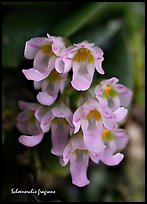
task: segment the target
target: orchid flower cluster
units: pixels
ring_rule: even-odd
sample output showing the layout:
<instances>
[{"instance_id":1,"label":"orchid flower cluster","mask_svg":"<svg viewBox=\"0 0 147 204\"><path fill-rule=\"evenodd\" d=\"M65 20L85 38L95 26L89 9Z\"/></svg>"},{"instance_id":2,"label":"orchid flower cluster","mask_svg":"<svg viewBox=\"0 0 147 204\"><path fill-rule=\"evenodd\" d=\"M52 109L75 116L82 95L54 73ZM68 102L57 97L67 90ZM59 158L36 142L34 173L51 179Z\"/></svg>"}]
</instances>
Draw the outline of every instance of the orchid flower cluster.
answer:
<instances>
[{"instance_id":1,"label":"orchid flower cluster","mask_svg":"<svg viewBox=\"0 0 147 204\"><path fill-rule=\"evenodd\" d=\"M102 81L92 89L92 95L89 91L92 83L95 70L100 74L105 74L102 67L103 55L102 49L86 41L66 47L64 39L60 37L51 36L47 33L47 37L42 37L34 38L26 42L24 54L25 58L33 60L33 68L21 70L28 80L32 80L34 84L34 88L39 91L37 95L37 103L19 101L19 106L22 111L17 117L17 127L22 134L19 138L19 142L24 145L30 147L36 146L40 143L47 132L51 131L51 138L52 146L51 153L59 157L60 165L65 166L69 161L72 181L73 184L79 187L82 187L91 183L87 177L87 170L90 158L97 165L100 161L109 166L117 165L123 160L124 156L120 151L124 149L128 142L128 137L125 130L118 127L124 120L128 112L126 108L130 103L132 95L132 91L123 85L118 83L120 81L115 77ZM77 108L72 111L68 98L68 94L62 98L69 86L73 92L78 92L79 100L75 101ZM82 98L83 94L87 97ZM69 79L71 75L71 83Z\"/></svg>"}]
</instances>

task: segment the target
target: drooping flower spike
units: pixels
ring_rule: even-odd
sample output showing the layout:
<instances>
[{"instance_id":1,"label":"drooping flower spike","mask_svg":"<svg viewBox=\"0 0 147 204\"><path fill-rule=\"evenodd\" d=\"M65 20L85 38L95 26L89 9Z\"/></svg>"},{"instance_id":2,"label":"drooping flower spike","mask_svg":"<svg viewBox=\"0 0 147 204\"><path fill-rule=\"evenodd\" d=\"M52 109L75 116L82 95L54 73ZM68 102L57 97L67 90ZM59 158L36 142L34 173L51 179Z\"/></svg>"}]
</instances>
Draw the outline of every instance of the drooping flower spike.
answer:
<instances>
[{"instance_id":1,"label":"drooping flower spike","mask_svg":"<svg viewBox=\"0 0 147 204\"><path fill-rule=\"evenodd\" d=\"M130 103L132 95L132 91L123 85L118 83L119 80L115 77L103 81L95 87L94 92L87 93L83 92L81 97L76 101L75 106L72 106L71 101L67 95L70 90L75 91L85 91L89 89L92 83L95 69L101 74L105 74L102 67L103 55L103 50L93 44L86 41L66 47L62 37L51 36L47 33L47 37L40 37L34 38L26 42L24 54L27 59L33 59L33 68L22 70L27 79L34 81L34 88L40 92L37 95L37 99L40 104L36 103L18 102L22 112L17 115L17 127L22 134L19 138L19 142L25 146L32 147L38 144L42 141L44 134L51 130L52 154L60 157L60 162L64 167L69 161L72 181L73 184L79 187L83 187L91 183L87 177L87 171L90 159L97 165L100 161L109 166L117 165L123 160L124 156L120 151L124 149L128 142L128 137L125 130L119 128L119 125L123 122L128 112L126 108ZM71 84L74 89L70 87L69 91L62 92L68 85L68 74L71 69L72 77ZM63 97L59 97L63 94ZM75 111L73 115L72 111Z\"/></svg>"},{"instance_id":2,"label":"drooping flower spike","mask_svg":"<svg viewBox=\"0 0 147 204\"><path fill-rule=\"evenodd\" d=\"M116 77L113 77L107 80L103 80L100 84L95 87L95 91L96 97L98 100L100 102L109 107L114 111L121 106L127 107L130 103L132 96L132 91L123 85L122 84L118 84L118 80L119 81Z\"/></svg>"},{"instance_id":3,"label":"drooping flower spike","mask_svg":"<svg viewBox=\"0 0 147 204\"><path fill-rule=\"evenodd\" d=\"M93 77L95 69L101 74L104 74L104 71L102 67L102 61L104 60L103 55L103 50L98 47L94 46L94 43L88 43L87 41L83 41L83 42L76 44L74 44L74 46L68 53L69 58L71 58L73 62L72 66L73 74L72 80L71 83L73 87L74 88L79 91L81 90L83 91L88 90L93 80Z\"/></svg>"}]
</instances>

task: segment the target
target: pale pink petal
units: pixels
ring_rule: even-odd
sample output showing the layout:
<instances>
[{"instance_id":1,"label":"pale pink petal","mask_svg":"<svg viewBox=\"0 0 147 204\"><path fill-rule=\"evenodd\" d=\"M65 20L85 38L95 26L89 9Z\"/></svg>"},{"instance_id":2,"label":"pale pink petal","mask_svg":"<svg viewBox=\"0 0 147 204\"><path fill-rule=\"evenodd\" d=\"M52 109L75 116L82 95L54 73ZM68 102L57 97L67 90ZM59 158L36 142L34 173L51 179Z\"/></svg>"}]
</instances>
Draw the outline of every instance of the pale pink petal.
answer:
<instances>
[{"instance_id":1,"label":"pale pink petal","mask_svg":"<svg viewBox=\"0 0 147 204\"><path fill-rule=\"evenodd\" d=\"M70 158L71 153L77 148L71 144L73 143L69 142L64 149L63 154L63 159L61 165L63 166L67 165L68 162Z\"/></svg>"},{"instance_id":2,"label":"pale pink petal","mask_svg":"<svg viewBox=\"0 0 147 204\"><path fill-rule=\"evenodd\" d=\"M98 47L96 47L96 46L91 49L92 54L98 58L101 58L102 57L104 53L102 49Z\"/></svg>"},{"instance_id":3,"label":"pale pink petal","mask_svg":"<svg viewBox=\"0 0 147 204\"><path fill-rule=\"evenodd\" d=\"M82 41L82 42L75 44L74 45L79 48L84 48L91 49L94 45L94 43L90 43L87 41Z\"/></svg>"},{"instance_id":4,"label":"pale pink petal","mask_svg":"<svg viewBox=\"0 0 147 204\"><path fill-rule=\"evenodd\" d=\"M54 117L55 116L53 116L51 111L48 111L43 117L41 121L41 122L40 126L43 132L45 133L49 131L50 129L51 122Z\"/></svg>"},{"instance_id":5,"label":"pale pink petal","mask_svg":"<svg viewBox=\"0 0 147 204\"><path fill-rule=\"evenodd\" d=\"M123 107L119 107L114 113L116 117L116 122L121 122L123 119L124 121L124 119L126 116L128 112L128 110L127 109Z\"/></svg>"},{"instance_id":6,"label":"pale pink petal","mask_svg":"<svg viewBox=\"0 0 147 204\"><path fill-rule=\"evenodd\" d=\"M36 146L37 145L42 141L44 134L43 133L39 133L41 134L31 136L21 135L19 138L19 142L24 145L30 147Z\"/></svg>"},{"instance_id":7,"label":"pale pink petal","mask_svg":"<svg viewBox=\"0 0 147 204\"><path fill-rule=\"evenodd\" d=\"M105 85L109 84L113 85L111 84L116 84L119 80L115 77L112 77L112 78L105 80L104 79L101 83L101 85ZM115 85L115 86L116 86L117 85Z\"/></svg>"},{"instance_id":8,"label":"pale pink petal","mask_svg":"<svg viewBox=\"0 0 147 204\"><path fill-rule=\"evenodd\" d=\"M39 106L39 104L35 103L26 102L22 101L19 101L19 108L22 110L31 110L36 111Z\"/></svg>"},{"instance_id":9,"label":"pale pink petal","mask_svg":"<svg viewBox=\"0 0 147 204\"><path fill-rule=\"evenodd\" d=\"M72 79L71 83L73 88L79 91L84 91L88 89L89 89L90 85L91 85L91 81L88 80L82 76L81 77L77 76L76 76Z\"/></svg>"},{"instance_id":10,"label":"pale pink petal","mask_svg":"<svg viewBox=\"0 0 147 204\"><path fill-rule=\"evenodd\" d=\"M98 164L100 160L100 156L99 153L89 152L89 156L94 163Z\"/></svg>"},{"instance_id":11,"label":"pale pink petal","mask_svg":"<svg viewBox=\"0 0 147 204\"><path fill-rule=\"evenodd\" d=\"M46 72L44 70L48 67L49 59L50 57L46 54L45 54L40 50L37 54L34 60L34 64L33 62L35 68L36 67L37 67L39 71L43 73L44 72Z\"/></svg>"},{"instance_id":12,"label":"pale pink petal","mask_svg":"<svg viewBox=\"0 0 147 204\"><path fill-rule=\"evenodd\" d=\"M48 73L42 73L37 70L38 69L32 68L30 69L26 69L28 70L23 69L22 71L24 75L25 75L28 80L40 81L47 77L48 75Z\"/></svg>"},{"instance_id":13,"label":"pale pink petal","mask_svg":"<svg viewBox=\"0 0 147 204\"><path fill-rule=\"evenodd\" d=\"M58 56L60 53L62 48L64 48L64 42L62 37L58 37L52 36L52 42L53 40L52 47L52 51Z\"/></svg>"},{"instance_id":14,"label":"pale pink petal","mask_svg":"<svg viewBox=\"0 0 147 204\"><path fill-rule=\"evenodd\" d=\"M52 109L52 112L55 117L68 118L71 114L72 116L72 113L70 109L66 106L64 105L66 104L61 103L60 105Z\"/></svg>"},{"instance_id":15,"label":"pale pink petal","mask_svg":"<svg viewBox=\"0 0 147 204\"><path fill-rule=\"evenodd\" d=\"M103 163L109 166L112 166L117 165L123 160L124 156L124 155L120 153L116 153L116 154L112 156L107 158L108 157L101 159Z\"/></svg>"},{"instance_id":16,"label":"pale pink petal","mask_svg":"<svg viewBox=\"0 0 147 204\"><path fill-rule=\"evenodd\" d=\"M103 57L99 59L95 59L95 65L96 69L100 74L104 74L104 71L102 67L102 61L105 59Z\"/></svg>"},{"instance_id":17,"label":"pale pink petal","mask_svg":"<svg viewBox=\"0 0 147 204\"><path fill-rule=\"evenodd\" d=\"M34 116L35 114L35 119L36 117L37 121L41 122L41 120L46 113L46 112L50 111L47 109L50 109L45 107L41 105L40 105L37 110L36 109Z\"/></svg>"},{"instance_id":18,"label":"pale pink petal","mask_svg":"<svg viewBox=\"0 0 147 204\"><path fill-rule=\"evenodd\" d=\"M51 134L52 144L52 148L51 150L52 154L59 156L63 155L63 153L64 149L67 144L68 140L69 126L65 124L61 123L52 123L51 126Z\"/></svg>"},{"instance_id":19,"label":"pale pink petal","mask_svg":"<svg viewBox=\"0 0 147 204\"><path fill-rule=\"evenodd\" d=\"M83 138L86 146L89 151L94 152L98 152L102 151L105 147L105 146L102 141L101 139L102 133L102 121L97 122L97 123L93 120L88 122L86 121L82 121L81 127L83 131Z\"/></svg>"},{"instance_id":20,"label":"pale pink petal","mask_svg":"<svg viewBox=\"0 0 147 204\"><path fill-rule=\"evenodd\" d=\"M113 113L111 109L105 106L104 107L101 103L100 110L99 111L101 112L102 120L105 127L109 129L112 129L116 127L116 117L114 113Z\"/></svg>"},{"instance_id":21,"label":"pale pink petal","mask_svg":"<svg viewBox=\"0 0 147 204\"><path fill-rule=\"evenodd\" d=\"M74 88L79 91L81 90L83 91L87 90L90 86L92 82L95 69L94 68L94 64L91 63L89 64L86 63L88 62L82 61L79 63L74 62L73 65L73 75L71 83L73 87Z\"/></svg>"},{"instance_id":22,"label":"pale pink petal","mask_svg":"<svg viewBox=\"0 0 147 204\"><path fill-rule=\"evenodd\" d=\"M126 94L121 94L119 95L121 106L128 107L131 101L132 97L132 92L130 92Z\"/></svg>"},{"instance_id":23,"label":"pale pink petal","mask_svg":"<svg viewBox=\"0 0 147 204\"><path fill-rule=\"evenodd\" d=\"M55 56L51 56L49 59L48 64L47 72L50 74L51 71L55 68L55 64L56 58Z\"/></svg>"},{"instance_id":24,"label":"pale pink petal","mask_svg":"<svg viewBox=\"0 0 147 204\"><path fill-rule=\"evenodd\" d=\"M65 64L64 64L63 60L62 60L59 58L57 58L55 64L55 68L58 73L63 73L64 71Z\"/></svg>"},{"instance_id":25,"label":"pale pink petal","mask_svg":"<svg viewBox=\"0 0 147 204\"><path fill-rule=\"evenodd\" d=\"M83 112L83 108L81 107L79 107L75 112L73 115L73 123L75 127L75 129L74 133L77 133L79 131L81 123L81 120Z\"/></svg>"},{"instance_id":26,"label":"pale pink petal","mask_svg":"<svg viewBox=\"0 0 147 204\"><path fill-rule=\"evenodd\" d=\"M121 84L117 84L116 83L115 88L119 94L119 95L121 106L125 106L126 107L130 104L132 97L132 91L123 85Z\"/></svg>"},{"instance_id":27,"label":"pale pink petal","mask_svg":"<svg viewBox=\"0 0 147 204\"><path fill-rule=\"evenodd\" d=\"M37 100L38 100L40 104L45 105L52 105L55 101L57 97L57 95L55 96L50 96L48 93L44 92L39 92L39 94L37 94Z\"/></svg>"},{"instance_id":28,"label":"pale pink petal","mask_svg":"<svg viewBox=\"0 0 147 204\"><path fill-rule=\"evenodd\" d=\"M115 137L115 141L117 149L117 150L121 150L125 148L128 143L128 135L127 135L125 130L121 129L117 129L113 131L113 133Z\"/></svg>"},{"instance_id":29,"label":"pale pink petal","mask_svg":"<svg viewBox=\"0 0 147 204\"><path fill-rule=\"evenodd\" d=\"M83 187L89 184L89 181L87 177L87 170L89 161L89 157L88 154L84 154L80 153L82 154L76 154L76 156L74 156L74 155L70 157L70 170L72 179L72 183L77 186L79 187Z\"/></svg>"},{"instance_id":30,"label":"pale pink petal","mask_svg":"<svg viewBox=\"0 0 147 204\"><path fill-rule=\"evenodd\" d=\"M37 53L43 44L49 43L48 42L47 38L41 37L37 38L34 38L26 42L25 47L25 49L24 54L25 58L30 59L34 59Z\"/></svg>"},{"instance_id":31,"label":"pale pink petal","mask_svg":"<svg viewBox=\"0 0 147 204\"><path fill-rule=\"evenodd\" d=\"M65 66L64 67L64 73L68 73L70 70L72 66L72 62L73 63L71 58L67 58L63 59L63 61Z\"/></svg>"}]
</instances>

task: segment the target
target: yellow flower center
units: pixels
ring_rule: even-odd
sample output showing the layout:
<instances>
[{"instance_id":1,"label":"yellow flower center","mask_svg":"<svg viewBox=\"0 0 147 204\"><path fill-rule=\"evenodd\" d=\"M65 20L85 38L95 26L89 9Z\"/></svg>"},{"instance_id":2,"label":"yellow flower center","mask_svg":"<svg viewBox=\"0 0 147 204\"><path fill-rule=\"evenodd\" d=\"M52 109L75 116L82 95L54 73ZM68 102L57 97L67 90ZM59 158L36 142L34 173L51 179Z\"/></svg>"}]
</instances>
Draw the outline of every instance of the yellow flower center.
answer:
<instances>
[{"instance_id":1,"label":"yellow flower center","mask_svg":"<svg viewBox=\"0 0 147 204\"><path fill-rule=\"evenodd\" d=\"M81 61L87 61L88 59L88 63L93 63L94 62L94 58L90 51L91 50L89 50L86 48L80 48L76 55L75 56L73 60L79 63Z\"/></svg>"},{"instance_id":2,"label":"yellow flower center","mask_svg":"<svg viewBox=\"0 0 147 204\"><path fill-rule=\"evenodd\" d=\"M56 56L54 52L52 50L51 45L44 45L44 47L43 45L41 49L43 53L49 55L49 56L53 55Z\"/></svg>"},{"instance_id":3,"label":"yellow flower center","mask_svg":"<svg viewBox=\"0 0 147 204\"><path fill-rule=\"evenodd\" d=\"M63 124L61 125L65 124L63 125L69 125L69 124L65 118L61 118L55 117L52 121L52 123L59 124Z\"/></svg>"},{"instance_id":4,"label":"yellow flower center","mask_svg":"<svg viewBox=\"0 0 147 204\"><path fill-rule=\"evenodd\" d=\"M101 113L100 115L99 111L95 110L90 110L92 111L89 111L88 115L86 117L87 121L88 120L92 118L96 119L97 120L101 120Z\"/></svg>"},{"instance_id":5,"label":"yellow flower center","mask_svg":"<svg viewBox=\"0 0 147 204\"><path fill-rule=\"evenodd\" d=\"M50 82L51 81L57 81L61 79L60 74L55 70L51 71L51 72L48 78Z\"/></svg>"},{"instance_id":6,"label":"yellow flower center","mask_svg":"<svg viewBox=\"0 0 147 204\"><path fill-rule=\"evenodd\" d=\"M110 130L106 129L104 129L102 133L102 140L113 140L113 135L112 135Z\"/></svg>"},{"instance_id":7,"label":"yellow flower center","mask_svg":"<svg viewBox=\"0 0 147 204\"><path fill-rule=\"evenodd\" d=\"M88 150L84 150L76 149L76 151L75 152L79 154L87 154L88 152Z\"/></svg>"},{"instance_id":8,"label":"yellow flower center","mask_svg":"<svg viewBox=\"0 0 147 204\"><path fill-rule=\"evenodd\" d=\"M110 94L112 90L112 86L109 84L107 84L104 90L104 94L105 92L106 96L110 96Z\"/></svg>"}]
</instances>

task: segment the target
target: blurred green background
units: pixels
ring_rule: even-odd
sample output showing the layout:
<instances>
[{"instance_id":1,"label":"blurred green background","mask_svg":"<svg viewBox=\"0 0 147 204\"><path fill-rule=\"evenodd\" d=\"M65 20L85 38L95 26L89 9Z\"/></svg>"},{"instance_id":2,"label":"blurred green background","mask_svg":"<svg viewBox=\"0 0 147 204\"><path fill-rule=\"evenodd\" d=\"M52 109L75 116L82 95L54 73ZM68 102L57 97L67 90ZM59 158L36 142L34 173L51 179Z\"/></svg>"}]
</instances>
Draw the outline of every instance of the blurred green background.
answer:
<instances>
[{"instance_id":1,"label":"blurred green background","mask_svg":"<svg viewBox=\"0 0 147 204\"><path fill-rule=\"evenodd\" d=\"M17 202L21 201L26 202L54 201L67 202L78 202L82 201L95 202L144 202L145 198L144 145L144 127L145 93L144 89L145 85L144 51L145 17L145 2L103 2L81 3L61 3L15 2L3 2L2 7L2 76L2 136L3 158L3 171L2 175L3 183L3 201ZM21 70L25 68L30 68L33 63L23 57L25 42L34 37L46 36L47 32L52 35L67 37L71 43L76 43L85 40L93 42L104 50L104 56L103 67L105 71L103 78L108 78L114 76L118 77L121 83L133 90L133 98L132 103L129 109L129 114L126 122L122 127L126 129L129 136L129 144L123 152L125 154L125 158L121 164L115 167L107 167L101 163L97 166L91 162L88 171L88 176L91 182L88 186L81 188L72 185L68 167L61 167L59 163L58 158L50 153L51 146L50 141L50 133L46 134L42 143L33 148L27 148L18 143L18 138L20 134L15 125L17 115L20 111L18 107L18 101L23 100L32 102L36 100L36 93L33 88L33 82L26 79ZM37 189L55 190L56 194L49 194L45 196L36 196L25 194L11 194L11 188L22 190ZM101 76L95 73L93 84L97 84L97 79ZM71 96L73 102L74 104L74 96Z\"/></svg>"}]
</instances>

